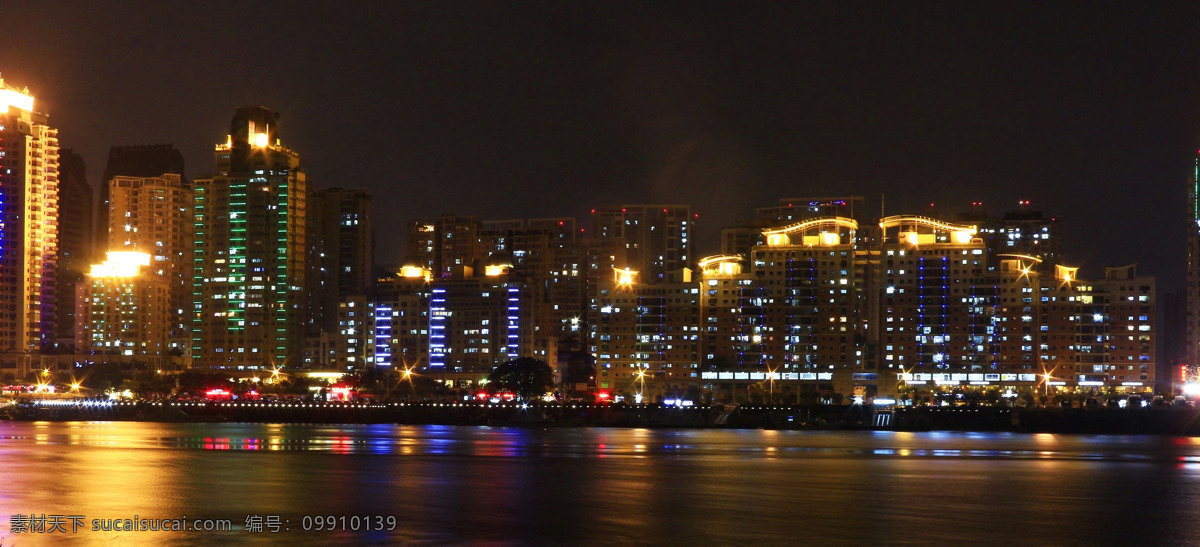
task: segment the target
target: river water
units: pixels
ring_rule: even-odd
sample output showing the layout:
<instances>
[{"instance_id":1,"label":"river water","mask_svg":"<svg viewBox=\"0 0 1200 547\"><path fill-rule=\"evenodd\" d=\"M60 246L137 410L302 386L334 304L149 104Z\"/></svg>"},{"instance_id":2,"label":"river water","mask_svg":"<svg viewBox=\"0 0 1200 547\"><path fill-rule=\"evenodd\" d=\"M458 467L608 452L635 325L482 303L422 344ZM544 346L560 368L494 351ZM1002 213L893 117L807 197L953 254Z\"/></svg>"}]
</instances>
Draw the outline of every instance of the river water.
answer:
<instances>
[{"instance_id":1,"label":"river water","mask_svg":"<svg viewBox=\"0 0 1200 547\"><path fill-rule=\"evenodd\" d=\"M189 545L233 542L315 544L773 544L861 545L868 544L1200 544L1200 439L1138 436L1070 436L988 433L812 432L808 431L557 428L546 429L383 425L209 424L117 422L8 422L0 423L0 545L79 543ZM194 531L112 530L113 522L136 519L146 528L146 519L218 519L230 522L230 530ZM64 533L13 533L29 515L63 523Z\"/></svg>"}]
</instances>

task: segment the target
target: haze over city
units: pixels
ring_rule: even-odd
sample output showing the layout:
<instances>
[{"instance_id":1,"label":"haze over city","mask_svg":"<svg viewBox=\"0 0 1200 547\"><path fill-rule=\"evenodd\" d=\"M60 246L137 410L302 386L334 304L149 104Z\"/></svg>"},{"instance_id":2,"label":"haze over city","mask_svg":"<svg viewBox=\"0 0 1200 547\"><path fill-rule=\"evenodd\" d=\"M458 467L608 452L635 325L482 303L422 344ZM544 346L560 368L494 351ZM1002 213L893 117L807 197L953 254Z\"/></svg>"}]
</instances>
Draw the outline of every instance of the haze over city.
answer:
<instances>
[{"instance_id":1,"label":"haze over city","mask_svg":"<svg viewBox=\"0 0 1200 547\"><path fill-rule=\"evenodd\" d=\"M379 234L402 234L403 223L421 214L456 213L495 219L586 214L589 209L616 203L688 203L699 216L699 254L717 252L717 229L747 221L755 209L789 196L861 195L873 201L886 194L887 211L956 213L981 200L992 215L1013 209L1019 199L1062 220L1067 260L1095 273L1105 266L1139 262L1139 272L1157 276L1164 292L1181 285L1184 268L1185 195L1195 149L1200 147L1200 72L1194 68L1196 6L987 3L733 5L684 3L446 4L360 2L298 6L288 2L100 5L82 2L6 3L0 16L14 23L0 40L0 72L9 83L28 86L68 147L83 154L94 187L111 145L172 143L185 154L189 178L212 171L212 144L223 141L231 107L260 103L282 113L280 135L299 153L314 185L368 188L375 194ZM400 262L402 237L379 237L378 263Z\"/></svg>"}]
</instances>

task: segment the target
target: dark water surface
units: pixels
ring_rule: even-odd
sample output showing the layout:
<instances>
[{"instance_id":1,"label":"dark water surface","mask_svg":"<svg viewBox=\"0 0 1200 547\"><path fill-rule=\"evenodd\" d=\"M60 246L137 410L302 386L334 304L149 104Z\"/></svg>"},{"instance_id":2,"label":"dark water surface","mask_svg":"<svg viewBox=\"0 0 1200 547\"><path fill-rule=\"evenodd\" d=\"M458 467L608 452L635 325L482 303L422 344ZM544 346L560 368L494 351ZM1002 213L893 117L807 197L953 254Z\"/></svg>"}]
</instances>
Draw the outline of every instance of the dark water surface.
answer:
<instances>
[{"instance_id":1,"label":"dark water surface","mask_svg":"<svg viewBox=\"0 0 1200 547\"><path fill-rule=\"evenodd\" d=\"M198 424L118 422L0 422L0 538L3 546L71 542L81 544L213 544L229 542L315 544L581 544L998 544L1019 545L1200 544L1200 439L1129 436L1071 436L980 433L807 432L750 430L544 429L376 425ZM92 520L135 517L230 519L235 529L223 532L91 531ZM83 515L83 526L76 534L12 534L9 521L13 514ZM245 531L247 516L280 517L280 533ZM394 526L394 530L346 530L355 515ZM339 531L303 531L317 523L304 515L334 515Z\"/></svg>"}]
</instances>

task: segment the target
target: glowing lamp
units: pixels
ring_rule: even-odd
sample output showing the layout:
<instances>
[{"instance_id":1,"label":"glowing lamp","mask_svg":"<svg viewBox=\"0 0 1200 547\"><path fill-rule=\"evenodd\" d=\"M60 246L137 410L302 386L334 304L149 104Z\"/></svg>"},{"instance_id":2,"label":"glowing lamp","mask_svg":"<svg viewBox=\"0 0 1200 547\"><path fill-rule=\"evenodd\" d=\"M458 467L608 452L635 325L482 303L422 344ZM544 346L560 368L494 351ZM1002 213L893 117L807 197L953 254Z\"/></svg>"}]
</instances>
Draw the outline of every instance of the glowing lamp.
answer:
<instances>
[{"instance_id":1,"label":"glowing lamp","mask_svg":"<svg viewBox=\"0 0 1200 547\"><path fill-rule=\"evenodd\" d=\"M904 234L904 238L907 243L911 245L918 245L919 241L919 234L916 232L908 232Z\"/></svg>"},{"instance_id":2,"label":"glowing lamp","mask_svg":"<svg viewBox=\"0 0 1200 547\"><path fill-rule=\"evenodd\" d=\"M788 235L780 233L778 234L772 234L768 235L767 242L769 246L781 246L790 244L790 239Z\"/></svg>"},{"instance_id":3,"label":"glowing lamp","mask_svg":"<svg viewBox=\"0 0 1200 547\"><path fill-rule=\"evenodd\" d=\"M32 112L33 110L33 97L10 89L0 89L0 105L3 105L6 111L11 107L15 107L19 109Z\"/></svg>"},{"instance_id":4,"label":"glowing lamp","mask_svg":"<svg viewBox=\"0 0 1200 547\"><path fill-rule=\"evenodd\" d=\"M1058 279L1065 283L1071 283L1077 279L1077 267L1069 267L1061 265L1056 265L1056 273Z\"/></svg>"},{"instance_id":5,"label":"glowing lamp","mask_svg":"<svg viewBox=\"0 0 1200 547\"><path fill-rule=\"evenodd\" d=\"M970 231L961 230L953 232L954 242L961 244L967 244L971 242L973 235Z\"/></svg>"},{"instance_id":6,"label":"glowing lamp","mask_svg":"<svg viewBox=\"0 0 1200 547\"><path fill-rule=\"evenodd\" d=\"M427 269L415 266L406 266L401 268L400 273L401 276L407 278L423 278L427 281L431 279L432 275L431 271Z\"/></svg>"},{"instance_id":7,"label":"glowing lamp","mask_svg":"<svg viewBox=\"0 0 1200 547\"><path fill-rule=\"evenodd\" d=\"M268 135L265 133L255 133L253 141L254 146L260 148L267 147L269 143L268 139Z\"/></svg>"},{"instance_id":8,"label":"glowing lamp","mask_svg":"<svg viewBox=\"0 0 1200 547\"><path fill-rule=\"evenodd\" d=\"M631 285L634 283L636 276L638 272L630 269L614 268L615 280L617 284L626 286Z\"/></svg>"},{"instance_id":9,"label":"glowing lamp","mask_svg":"<svg viewBox=\"0 0 1200 547\"><path fill-rule=\"evenodd\" d=\"M836 245L840 243L840 236L835 232L821 232L821 240L823 244L827 246L831 246Z\"/></svg>"},{"instance_id":10,"label":"glowing lamp","mask_svg":"<svg viewBox=\"0 0 1200 547\"><path fill-rule=\"evenodd\" d=\"M146 253L127 251L110 251L106 253L107 259L104 263L91 265L90 277L132 277L138 275L140 267L150 265L150 255Z\"/></svg>"},{"instance_id":11,"label":"glowing lamp","mask_svg":"<svg viewBox=\"0 0 1200 547\"><path fill-rule=\"evenodd\" d=\"M503 275L511 268L511 265L506 264L502 265L491 265L485 266L485 275L491 277Z\"/></svg>"}]
</instances>

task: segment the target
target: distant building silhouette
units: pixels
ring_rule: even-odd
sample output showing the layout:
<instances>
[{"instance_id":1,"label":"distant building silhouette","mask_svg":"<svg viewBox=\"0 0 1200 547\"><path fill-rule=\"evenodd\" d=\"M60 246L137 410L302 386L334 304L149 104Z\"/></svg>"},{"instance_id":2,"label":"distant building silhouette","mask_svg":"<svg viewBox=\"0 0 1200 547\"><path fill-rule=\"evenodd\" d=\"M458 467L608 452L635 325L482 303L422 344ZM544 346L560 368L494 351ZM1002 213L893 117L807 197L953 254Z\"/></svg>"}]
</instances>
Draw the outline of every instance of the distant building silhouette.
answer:
<instances>
[{"instance_id":1,"label":"distant building silhouette","mask_svg":"<svg viewBox=\"0 0 1200 547\"><path fill-rule=\"evenodd\" d=\"M59 202L58 249L59 257L57 279L60 288L57 292L56 338L60 347L74 345L76 323L75 312L75 285L82 280L93 261L94 194L86 178L86 166L83 157L69 149L61 149L59 163Z\"/></svg>"}]
</instances>

